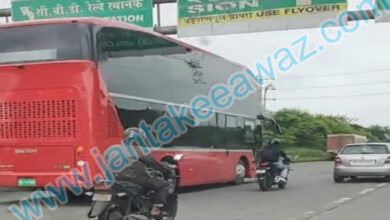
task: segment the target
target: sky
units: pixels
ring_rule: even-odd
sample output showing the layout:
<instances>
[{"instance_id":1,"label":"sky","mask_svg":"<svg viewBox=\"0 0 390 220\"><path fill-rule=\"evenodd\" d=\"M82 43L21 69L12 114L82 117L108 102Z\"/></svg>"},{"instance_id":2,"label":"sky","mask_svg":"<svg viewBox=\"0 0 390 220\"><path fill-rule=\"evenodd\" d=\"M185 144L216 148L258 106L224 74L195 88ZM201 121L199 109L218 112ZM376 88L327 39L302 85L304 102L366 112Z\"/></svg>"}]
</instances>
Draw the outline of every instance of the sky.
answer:
<instances>
[{"instance_id":1,"label":"sky","mask_svg":"<svg viewBox=\"0 0 390 220\"><path fill-rule=\"evenodd\" d=\"M267 101L267 109L274 111L285 108L299 108L314 113L343 115L356 119L356 123L366 126L377 124L390 126L390 66L389 57L390 45L389 41L390 29L390 23L377 23L372 22L364 26L357 32L344 37L339 43L331 46L314 58L285 73L276 73L276 80L272 82L276 90L269 91L268 98L273 100ZM288 44L303 34L308 34L308 49L312 48L320 43L320 28L252 33L203 37L181 38L182 40L252 68L256 61L264 62L267 56L273 54L276 49ZM176 4L165 4L162 8L162 25L176 25ZM0 8L6 8L10 6L10 0L0 0ZM348 0L349 8L353 9L360 0ZM364 94L373 94L380 93L376 95L360 96Z\"/></svg>"}]
</instances>

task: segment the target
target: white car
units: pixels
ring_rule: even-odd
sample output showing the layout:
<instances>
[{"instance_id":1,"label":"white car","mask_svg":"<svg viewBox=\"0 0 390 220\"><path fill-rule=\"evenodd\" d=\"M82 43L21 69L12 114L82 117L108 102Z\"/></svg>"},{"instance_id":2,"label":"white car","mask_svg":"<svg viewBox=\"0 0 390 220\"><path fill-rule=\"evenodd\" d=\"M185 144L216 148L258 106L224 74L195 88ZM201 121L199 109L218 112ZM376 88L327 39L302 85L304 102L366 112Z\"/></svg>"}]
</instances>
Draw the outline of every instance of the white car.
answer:
<instances>
[{"instance_id":1,"label":"white car","mask_svg":"<svg viewBox=\"0 0 390 220\"><path fill-rule=\"evenodd\" d=\"M350 144L343 147L335 159L334 168L334 181L337 183L343 182L346 177L355 178L360 176L369 177L373 177L377 176L390 178L390 143L364 143L362 144Z\"/></svg>"}]
</instances>

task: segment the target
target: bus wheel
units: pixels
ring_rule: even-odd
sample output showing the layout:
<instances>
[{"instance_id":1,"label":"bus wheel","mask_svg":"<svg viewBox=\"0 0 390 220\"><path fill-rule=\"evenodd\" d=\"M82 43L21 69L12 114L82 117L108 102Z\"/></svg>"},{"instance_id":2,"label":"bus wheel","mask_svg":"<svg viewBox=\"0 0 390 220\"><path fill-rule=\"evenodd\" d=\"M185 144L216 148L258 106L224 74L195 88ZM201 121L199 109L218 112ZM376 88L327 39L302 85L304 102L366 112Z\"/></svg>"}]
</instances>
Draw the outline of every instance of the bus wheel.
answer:
<instances>
[{"instance_id":1,"label":"bus wheel","mask_svg":"<svg viewBox=\"0 0 390 220\"><path fill-rule=\"evenodd\" d=\"M235 185L239 185L244 183L244 182L246 171L245 163L241 160L239 160L236 166L235 170L236 174L236 178L234 182Z\"/></svg>"}]
</instances>

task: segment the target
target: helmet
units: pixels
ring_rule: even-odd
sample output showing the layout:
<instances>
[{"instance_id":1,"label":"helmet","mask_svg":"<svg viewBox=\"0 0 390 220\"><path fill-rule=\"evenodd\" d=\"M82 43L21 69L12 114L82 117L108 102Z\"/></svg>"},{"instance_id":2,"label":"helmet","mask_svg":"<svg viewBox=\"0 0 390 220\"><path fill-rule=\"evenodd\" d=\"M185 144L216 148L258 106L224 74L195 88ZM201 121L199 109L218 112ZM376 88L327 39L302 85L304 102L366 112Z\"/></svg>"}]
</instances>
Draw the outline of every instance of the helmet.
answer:
<instances>
[{"instance_id":1,"label":"helmet","mask_svg":"<svg viewBox=\"0 0 390 220\"><path fill-rule=\"evenodd\" d=\"M274 139L271 141L271 145L280 145L281 141L278 139Z\"/></svg>"},{"instance_id":2,"label":"helmet","mask_svg":"<svg viewBox=\"0 0 390 220\"><path fill-rule=\"evenodd\" d=\"M136 127L130 127L132 128L127 128L124 132L122 137L124 141L125 140L128 139L132 137L139 137L143 139L146 135L144 131L143 130L143 129Z\"/></svg>"}]
</instances>

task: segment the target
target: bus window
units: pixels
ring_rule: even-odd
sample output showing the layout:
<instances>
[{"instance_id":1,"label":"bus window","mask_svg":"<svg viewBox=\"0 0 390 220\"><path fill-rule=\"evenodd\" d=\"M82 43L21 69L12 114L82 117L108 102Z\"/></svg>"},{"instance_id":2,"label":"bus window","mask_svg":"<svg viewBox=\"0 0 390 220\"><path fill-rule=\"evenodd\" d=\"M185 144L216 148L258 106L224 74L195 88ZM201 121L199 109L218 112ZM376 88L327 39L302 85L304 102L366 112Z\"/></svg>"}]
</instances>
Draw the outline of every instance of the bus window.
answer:
<instances>
[{"instance_id":1,"label":"bus window","mask_svg":"<svg viewBox=\"0 0 390 220\"><path fill-rule=\"evenodd\" d=\"M234 116L227 115L226 118L226 124L227 128L235 128L237 127L236 122L236 117Z\"/></svg>"},{"instance_id":2,"label":"bus window","mask_svg":"<svg viewBox=\"0 0 390 220\"><path fill-rule=\"evenodd\" d=\"M196 123L196 127L217 127L217 122L215 113L210 119L203 121L198 120L197 118L192 116L193 115L187 115L187 117L194 118L194 119Z\"/></svg>"},{"instance_id":3,"label":"bus window","mask_svg":"<svg viewBox=\"0 0 390 220\"><path fill-rule=\"evenodd\" d=\"M254 134L255 126L255 122L251 120L245 120L245 141L248 142L254 142L255 140Z\"/></svg>"},{"instance_id":4,"label":"bus window","mask_svg":"<svg viewBox=\"0 0 390 220\"><path fill-rule=\"evenodd\" d=\"M148 123L152 123L156 119L162 114L161 111L162 107L157 104L144 101L137 100L125 98L114 97L115 104L117 109L118 115L122 125L124 128L133 127L137 127L140 121L144 120Z\"/></svg>"},{"instance_id":5,"label":"bus window","mask_svg":"<svg viewBox=\"0 0 390 220\"><path fill-rule=\"evenodd\" d=\"M216 114L217 118L217 126L220 128L225 128L226 124L225 115L221 113L218 113Z\"/></svg>"},{"instance_id":6,"label":"bus window","mask_svg":"<svg viewBox=\"0 0 390 220\"><path fill-rule=\"evenodd\" d=\"M109 58L129 57L131 56L135 57L139 57L149 55L164 55L180 53L186 52L176 44L163 38L159 37L149 34L132 30L123 29L108 27L103 27L98 31L97 35L97 39L98 55L101 60L105 60Z\"/></svg>"},{"instance_id":7,"label":"bus window","mask_svg":"<svg viewBox=\"0 0 390 220\"><path fill-rule=\"evenodd\" d=\"M90 35L88 25L84 24L57 24L53 25L19 26L21 27L6 28L0 29L0 64L17 63L21 63L39 61L70 60L76 60L84 59L93 60L92 49L92 45L85 45L91 42L89 38Z\"/></svg>"},{"instance_id":8,"label":"bus window","mask_svg":"<svg viewBox=\"0 0 390 220\"><path fill-rule=\"evenodd\" d=\"M208 126L213 127L217 127L217 123L216 116L214 113L213 115L208 121Z\"/></svg>"},{"instance_id":9,"label":"bus window","mask_svg":"<svg viewBox=\"0 0 390 220\"><path fill-rule=\"evenodd\" d=\"M189 114L186 116L194 120L195 122L195 127L215 127L217 126L216 117L214 114L210 119L204 120L200 120L190 114Z\"/></svg>"},{"instance_id":10,"label":"bus window","mask_svg":"<svg viewBox=\"0 0 390 220\"><path fill-rule=\"evenodd\" d=\"M113 93L134 97L141 99L145 98L154 101L181 104L188 101L189 94L194 93L194 86L189 74L193 73L184 61L175 57L180 55L185 56L188 52L185 47L179 47L177 44L160 37L150 34L132 30L109 27L97 27L96 36L96 43L99 68L109 91Z\"/></svg>"},{"instance_id":11,"label":"bus window","mask_svg":"<svg viewBox=\"0 0 390 220\"><path fill-rule=\"evenodd\" d=\"M244 118L240 117L237 117L237 127L243 129L244 127Z\"/></svg>"}]
</instances>

